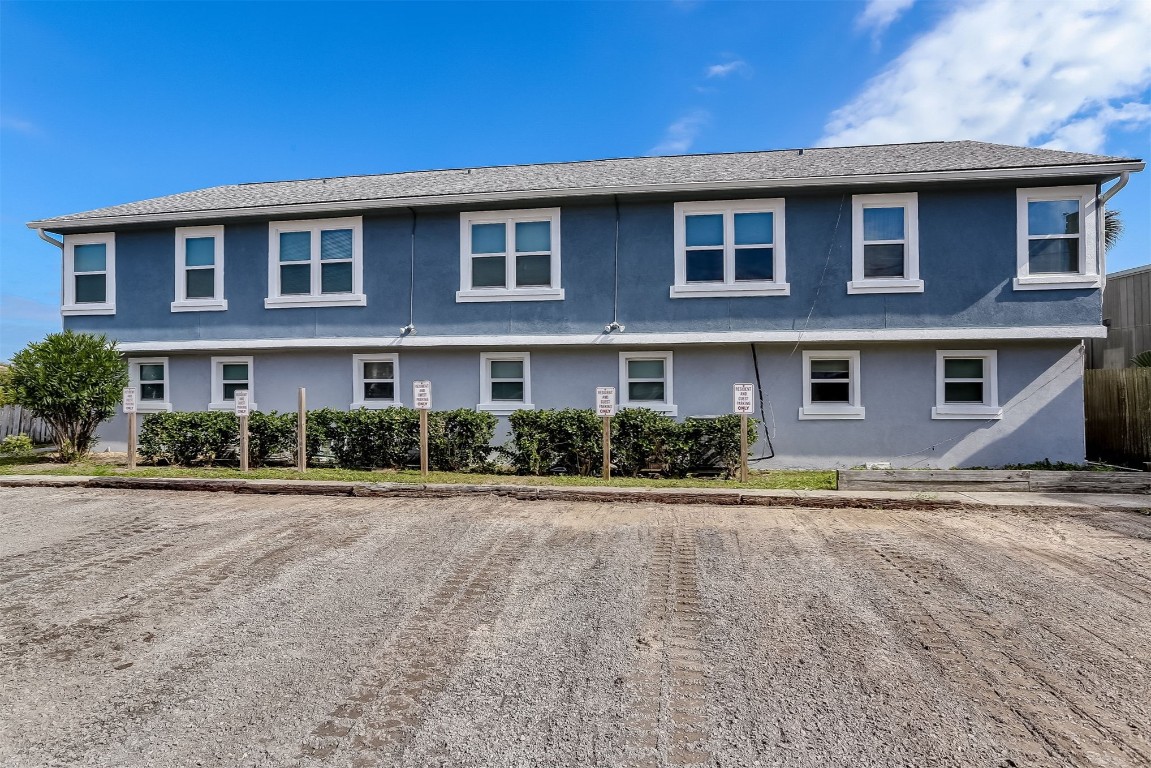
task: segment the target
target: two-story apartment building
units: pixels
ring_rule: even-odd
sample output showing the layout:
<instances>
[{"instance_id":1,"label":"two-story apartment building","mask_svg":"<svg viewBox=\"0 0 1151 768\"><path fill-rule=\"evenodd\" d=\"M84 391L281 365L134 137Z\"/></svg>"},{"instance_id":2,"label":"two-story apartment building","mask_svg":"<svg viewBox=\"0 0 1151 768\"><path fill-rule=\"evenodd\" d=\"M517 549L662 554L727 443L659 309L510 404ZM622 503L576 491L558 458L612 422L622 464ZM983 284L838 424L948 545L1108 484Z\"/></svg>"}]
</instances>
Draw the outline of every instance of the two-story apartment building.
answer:
<instances>
[{"instance_id":1,"label":"two-story apartment building","mask_svg":"<svg viewBox=\"0 0 1151 768\"><path fill-rule=\"evenodd\" d=\"M519 408L593 407L596 386L617 386L620 405L651 408L679 417L727 413L735 382L755 382L776 457L765 466L848 466L870 461L941 467L1084 458L1082 387L1083 339L1101 337L1102 205L1141 160L969 142L936 142L460 169L222 186L32 222L28 226L63 236L63 320L67 328L108 334L120 343L145 410L231 408L234 390L248 388L258 409L293 410L297 387L307 387L310 407L377 408L406 403L414 380L432 380L436 408L470 407L505 415ZM105 429L107 444L122 442L123 424Z\"/></svg>"}]
</instances>

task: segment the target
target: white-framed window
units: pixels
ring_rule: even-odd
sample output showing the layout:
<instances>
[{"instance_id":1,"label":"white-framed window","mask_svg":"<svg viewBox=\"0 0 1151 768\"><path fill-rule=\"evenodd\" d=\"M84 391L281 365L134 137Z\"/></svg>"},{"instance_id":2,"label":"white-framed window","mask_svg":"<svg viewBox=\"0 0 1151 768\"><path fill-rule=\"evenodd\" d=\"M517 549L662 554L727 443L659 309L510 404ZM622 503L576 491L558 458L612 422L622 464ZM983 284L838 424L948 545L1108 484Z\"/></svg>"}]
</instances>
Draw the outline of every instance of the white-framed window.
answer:
<instances>
[{"instance_id":1,"label":"white-framed window","mask_svg":"<svg viewBox=\"0 0 1151 768\"><path fill-rule=\"evenodd\" d=\"M852 200L852 279L847 286L848 294L871 293L914 293L923 291L924 285L919 273L918 202L917 193L853 195Z\"/></svg>"},{"instance_id":2,"label":"white-framed window","mask_svg":"<svg viewBox=\"0 0 1151 768\"><path fill-rule=\"evenodd\" d=\"M669 351L629 351L619 353L619 408L646 408L673 416L678 412L673 397L673 353Z\"/></svg>"},{"instance_id":3,"label":"white-framed window","mask_svg":"<svg viewBox=\"0 0 1151 768\"><path fill-rule=\"evenodd\" d=\"M803 352L802 360L804 376L803 404L799 411L799 420L823 419L862 419L866 416L861 397L860 353L856 351L811 350Z\"/></svg>"},{"instance_id":4,"label":"white-framed window","mask_svg":"<svg viewBox=\"0 0 1151 768\"><path fill-rule=\"evenodd\" d=\"M1076 186L1017 189L1017 275L1013 282L1014 290L1032 290L1098 288L1101 284L1097 250L1096 191L1094 186Z\"/></svg>"},{"instance_id":5,"label":"white-framed window","mask_svg":"<svg viewBox=\"0 0 1151 768\"><path fill-rule=\"evenodd\" d=\"M523 301L563 300L564 292L561 286L560 208L461 213L460 289L456 295L457 302Z\"/></svg>"},{"instance_id":6,"label":"white-framed window","mask_svg":"<svg viewBox=\"0 0 1151 768\"><path fill-rule=\"evenodd\" d=\"M402 406L398 393L398 353L393 353L353 354L353 374L354 388L351 407L375 409Z\"/></svg>"},{"instance_id":7,"label":"white-framed window","mask_svg":"<svg viewBox=\"0 0 1151 768\"><path fill-rule=\"evenodd\" d=\"M783 198L750 200L676 203L674 207L675 283L670 289L671 298L696 298L726 296L754 296L789 295L790 289L786 279L785 240L785 202Z\"/></svg>"},{"instance_id":8,"label":"white-framed window","mask_svg":"<svg viewBox=\"0 0 1151 768\"><path fill-rule=\"evenodd\" d=\"M171 312L204 311L220 311L228 309L224 295L224 226L202 226L197 227L180 227L175 230L175 299L171 305Z\"/></svg>"},{"instance_id":9,"label":"white-framed window","mask_svg":"<svg viewBox=\"0 0 1151 768\"><path fill-rule=\"evenodd\" d=\"M116 282L115 277L115 235L110 232L64 236L64 275L62 315L115 315Z\"/></svg>"},{"instance_id":10,"label":"white-framed window","mask_svg":"<svg viewBox=\"0 0 1151 768\"><path fill-rule=\"evenodd\" d=\"M480 401L476 410L489 411L498 415L507 415L517 410L535 408L531 396L530 352L496 352L480 354L480 370L481 386Z\"/></svg>"},{"instance_id":11,"label":"white-framed window","mask_svg":"<svg viewBox=\"0 0 1151 768\"><path fill-rule=\"evenodd\" d=\"M137 411L142 412L167 412L172 410L169 391L170 383L168 372L168 358L129 358L129 370L130 386L137 390Z\"/></svg>"},{"instance_id":12,"label":"white-framed window","mask_svg":"<svg viewBox=\"0 0 1151 768\"><path fill-rule=\"evenodd\" d=\"M269 227L269 295L265 301L265 308L355 306L364 306L367 300L363 292L363 248L362 217L270 222Z\"/></svg>"},{"instance_id":13,"label":"white-framed window","mask_svg":"<svg viewBox=\"0 0 1151 768\"><path fill-rule=\"evenodd\" d=\"M932 408L932 419L1001 419L1002 413L998 400L997 375L997 352L993 350L939 350L936 354L936 406Z\"/></svg>"},{"instance_id":14,"label":"white-framed window","mask_svg":"<svg viewBox=\"0 0 1151 768\"><path fill-rule=\"evenodd\" d=\"M235 406L235 391L248 389L249 395L249 406L252 411L257 409L254 387L254 373L253 356L230 356L228 357L212 357L212 399L208 408L232 410Z\"/></svg>"}]
</instances>

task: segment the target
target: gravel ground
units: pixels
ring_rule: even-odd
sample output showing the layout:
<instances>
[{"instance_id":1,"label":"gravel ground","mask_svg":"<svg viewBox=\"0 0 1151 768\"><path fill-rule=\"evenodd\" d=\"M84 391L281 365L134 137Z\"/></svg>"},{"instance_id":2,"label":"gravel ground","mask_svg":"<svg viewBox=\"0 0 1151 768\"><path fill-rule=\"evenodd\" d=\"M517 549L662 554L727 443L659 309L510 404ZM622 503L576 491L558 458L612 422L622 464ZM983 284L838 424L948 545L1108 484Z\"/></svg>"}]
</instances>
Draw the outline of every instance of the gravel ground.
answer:
<instances>
[{"instance_id":1,"label":"gravel ground","mask_svg":"<svg viewBox=\"0 0 1151 768\"><path fill-rule=\"evenodd\" d=\"M927 766L1146 765L1151 763L1151 517L1119 511L898 512L544 503L482 498L431 501L45 489L0 490L0 766L33 766Z\"/></svg>"}]
</instances>

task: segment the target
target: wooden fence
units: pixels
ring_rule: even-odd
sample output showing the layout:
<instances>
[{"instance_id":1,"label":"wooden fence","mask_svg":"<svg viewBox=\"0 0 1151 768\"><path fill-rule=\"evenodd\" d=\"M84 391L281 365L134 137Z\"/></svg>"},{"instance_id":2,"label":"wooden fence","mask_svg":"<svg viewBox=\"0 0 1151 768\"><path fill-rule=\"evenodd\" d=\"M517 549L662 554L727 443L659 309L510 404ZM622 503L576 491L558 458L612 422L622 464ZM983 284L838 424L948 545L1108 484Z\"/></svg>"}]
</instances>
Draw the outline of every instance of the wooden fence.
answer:
<instances>
[{"instance_id":1,"label":"wooden fence","mask_svg":"<svg viewBox=\"0 0 1151 768\"><path fill-rule=\"evenodd\" d=\"M18 406L5 406L0 408L0 440L10 435L27 434L36 445L51 443L52 439L48 425L44 422Z\"/></svg>"},{"instance_id":2,"label":"wooden fence","mask_svg":"<svg viewBox=\"0 0 1151 768\"><path fill-rule=\"evenodd\" d=\"M1145 462L1151 462L1151 368L1086 370L1084 381L1087 459L1126 464L1140 469Z\"/></svg>"}]
</instances>

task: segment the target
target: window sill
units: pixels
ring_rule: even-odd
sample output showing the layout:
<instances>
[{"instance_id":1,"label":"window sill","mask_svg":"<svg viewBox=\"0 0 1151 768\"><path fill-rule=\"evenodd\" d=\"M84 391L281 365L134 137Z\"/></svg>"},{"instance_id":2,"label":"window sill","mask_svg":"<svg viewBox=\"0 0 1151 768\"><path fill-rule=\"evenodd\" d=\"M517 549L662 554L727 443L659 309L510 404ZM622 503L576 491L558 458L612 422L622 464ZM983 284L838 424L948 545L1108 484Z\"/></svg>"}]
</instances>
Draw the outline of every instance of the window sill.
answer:
<instances>
[{"instance_id":1,"label":"window sill","mask_svg":"<svg viewBox=\"0 0 1151 768\"><path fill-rule=\"evenodd\" d=\"M357 401L350 404L350 409L354 410L359 409L378 410L382 410L390 408L403 408L403 403L396 401Z\"/></svg>"},{"instance_id":2,"label":"window sill","mask_svg":"<svg viewBox=\"0 0 1151 768\"><path fill-rule=\"evenodd\" d=\"M206 299L204 300L195 300L173 301L171 304L171 312L221 311L226 311L228 307L227 300Z\"/></svg>"},{"instance_id":3,"label":"window sill","mask_svg":"<svg viewBox=\"0 0 1151 768\"><path fill-rule=\"evenodd\" d=\"M753 297L762 296L790 296L790 283L760 282L747 282L731 284L688 284L671 286L669 292L671 298Z\"/></svg>"},{"instance_id":4,"label":"window sill","mask_svg":"<svg viewBox=\"0 0 1151 768\"><path fill-rule=\"evenodd\" d=\"M508 416L518 410L535 410L534 404L528 403L504 403L481 403L476 406L477 411L489 412L497 416Z\"/></svg>"},{"instance_id":5,"label":"window sill","mask_svg":"<svg viewBox=\"0 0 1151 768\"><path fill-rule=\"evenodd\" d=\"M315 296L311 295L270 297L266 298L264 303L266 309L291 308L312 308L354 306L366 306L366 296L362 294L337 294L339 295Z\"/></svg>"},{"instance_id":6,"label":"window sill","mask_svg":"<svg viewBox=\"0 0 1151 768\"><path fill-rule=\"evenodd\" d=\"M235 411L235 403L234 402L210 402L208 406L209 410L218 410ZM254 402L249 402L249 410L250 412L258 410L258 405Z\"/></svg>"},{"instance_id":7,"label":"window sill","mask_svg":"<svg viewBox=\"0 0 1151 768\"><path fill-rule=\"evenodd\" d=\"M981 420L1002 419L1002 408L987 406L957 406L951 405L941 407L933 407L931 413L931 419L936 420L967 419Z\"/></svg>"},{"instance_id":8,"label":"window sill","mask_svg":"<svg viewBox=\"0 0 1151 768\"><path fill-rule=\"evenodd\" d=\"M1096 289L1101 287L1101 281L1098 275L1090 275L1077 274L1073 275L1063 275L1023 276L1015 278L1013 282L1013 290L1084 289Z\"/></svg>"},{"instance_id":9,"label":"window sill","mask_svg":"<svg viewBox=\"0 0 1151 768\"><path fill-rule=\"evenodd\" d=\"M865 418L865 408L854 406L806 406L800 408L798 418L802 420L861 420Z\"/></svg>"},{"instance_id":10,"label":"window sill","mask_svg":"<svg viewBox=\"0 0 1151 768\"><path fill-rule=\"evenodd\" d=\"M61 308L61 316L67 316L104 315L115 315L115 305L103 303L94 303L92 304L81 304L63 305Z\"/></svg>"},{"instance_id":11,"label":"window sill","mask_svg":"<svg viewBox=\"0 0 1151 768\"><path fill-rule=\"evenodd\" d=\"M640 402L620 402L617 409L632 408L643 408L664 414L673 417L678 415L678 407L673 404L652 403Z\"/></svg>"},{"instance_id":12,"label":"window sill","mask_svg":"<svg viewBox=\"0 0 1151 768\"><path fill-rule=\"evenodd\" d=\"M866 279L864 280L855 280L847 282L847 294L888 293L924 293L924 282L920 280L898 279Z\"/></svg>"},{"instance_id":13,"label":"window sill","mask_svg":"<svg viewBox=\"0 0 1151 768\"><path fill-rule=\"evenodd\" d=\"M502 289L498 288L487 290L482 289L462 290L456 292L456 303L483 302L542 301L555 301L564 300L566 294L562 288L540 288Z\"/></svg>"},{"instance_id":14,"label":"window sill","mask_svg":"<svg viewBox=\"0 0 1151 768\"><path fill-rule=\"evenodd\" d=\"M147 402L137 401L137 413L147 413L172 412L172 405L168 402L159 402L153 401Z\"/></svg>"}]
</instances>

